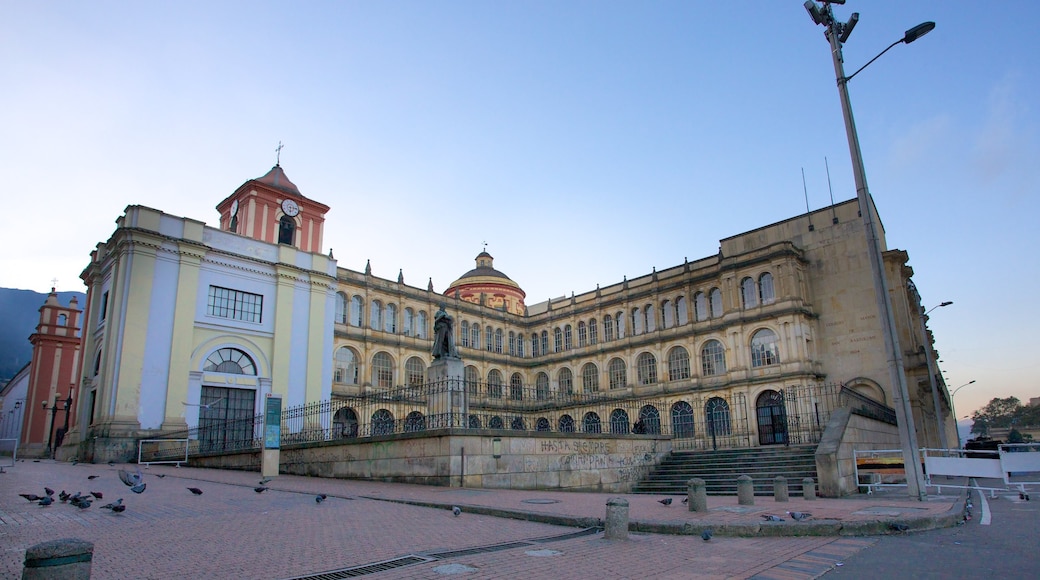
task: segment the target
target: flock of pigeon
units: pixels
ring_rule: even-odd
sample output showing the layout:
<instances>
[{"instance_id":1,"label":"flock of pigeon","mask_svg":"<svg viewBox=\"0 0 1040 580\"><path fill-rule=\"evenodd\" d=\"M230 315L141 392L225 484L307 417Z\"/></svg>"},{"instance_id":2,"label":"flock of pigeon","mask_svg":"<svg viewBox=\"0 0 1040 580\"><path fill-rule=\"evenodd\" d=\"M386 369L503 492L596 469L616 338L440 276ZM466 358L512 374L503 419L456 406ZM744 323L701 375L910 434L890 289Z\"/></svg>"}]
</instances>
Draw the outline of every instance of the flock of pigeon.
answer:
<instances>
[{"instance_id":1,"label":"flock of pigeon","mask_svg":"<svg viewBox=\"0 0 1040 580\"><path fill-rule=\"evenodd\" d=\"M57 496L58 501L82 509L90 508L94 501L103 499L103 493L99 491L92 491L85 495L78 491L74 494L69 494L63 489ZM123 469L118 470L119 479L135 494L142 494L148 486L144 481L144 475L139 468L133 473ZM41 496L33 493L24 493L18 494L28 501L36 503L42 507L51 506L55 501L55 491L48 487L44 487L45 495ZM121 513L126 511L127 507L123 502L123 497L113 502L100 506L100 509L107 509L114 513ZM271 478L265 476L253 490L258 494L268 490L266 484L270 482ZM319 504L325 501L329 497L324 492L315 496L315 502ZM203 494L203 490L196 487L187 487L188 491L197 496ZM101 476L95 475L89 475L86 480L93 481ZM159 478L164 478L166 474L155 474ZM72 464L77 465L79 461L73 460ZM114 462L109 462L108 466L114 466ZM460 512L454 513L457 517Z\"/></svg>"},{"instance_id":2,"label":"flock of pigeon","mask_svg":"<svg viewBox=\"0 0 1040 580\"><path fill-rule=\"evenodd\" d=\"M787 511L786 513L793 521L805 521L812 518L812 514L805 512L796 512ZM778 522L786 521L785 518L775 515L767 515L762 516L765 521ZM702 532L701 536L704 541L710 541L713 536L713 529L707 529ZM656 501L665 506L670 506L673 502L673 498L668 497ZM683 497L681 504L688 504L688 497Z\"/></svg>"}]
</instances>

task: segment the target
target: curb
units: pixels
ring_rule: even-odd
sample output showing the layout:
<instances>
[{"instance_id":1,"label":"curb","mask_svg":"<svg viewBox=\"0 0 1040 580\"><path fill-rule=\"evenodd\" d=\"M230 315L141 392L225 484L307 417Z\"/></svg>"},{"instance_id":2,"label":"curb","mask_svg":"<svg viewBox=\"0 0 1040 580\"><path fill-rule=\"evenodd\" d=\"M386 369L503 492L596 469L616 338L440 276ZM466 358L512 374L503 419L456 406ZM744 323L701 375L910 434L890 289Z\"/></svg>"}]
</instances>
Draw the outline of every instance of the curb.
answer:
<instances>
[{"instance_id":1,"label":"curb","mask_svg":"<svg viewBox=\"0 0 1040 580\"><path fill-rule=\"evenodd\" d=\"M944 514L915 517L850 521L846 522L830 519L813 520L802 522L706 522L629 520L629 531L665 535L699 535L710 528L718 537L841 537L890 535L958 526L964 519L964 500L960 500ZM461 504L448 504L438 502L366 496L357 496L366 499L438 509L451 510L454 505L458 505L464 512L502 518L513 519L563 526L584 528L605 526L602 518L570 516L537 513L518 510ZM907 532L895 531L890 526L894 523L907 524Z\"/></svg>"}]
</instances>

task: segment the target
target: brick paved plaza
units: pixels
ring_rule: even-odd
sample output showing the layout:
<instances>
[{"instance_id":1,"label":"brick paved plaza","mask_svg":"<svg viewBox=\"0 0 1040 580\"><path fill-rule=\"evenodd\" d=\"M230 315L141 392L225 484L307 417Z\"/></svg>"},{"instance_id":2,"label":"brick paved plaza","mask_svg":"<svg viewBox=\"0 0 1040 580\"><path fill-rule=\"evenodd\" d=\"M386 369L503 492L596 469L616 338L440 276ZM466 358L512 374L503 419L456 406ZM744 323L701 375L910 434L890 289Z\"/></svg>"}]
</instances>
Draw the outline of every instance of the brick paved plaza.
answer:
<instances>
[{"instance_id":1,"label":"brick paved plaza","mask_svg":"<svg viewBox=\"0 0 1040 580\"><path fill-rule=\"evenodd\" d=\"M44 541L72 537L94 542L93 578L233 578L284 579L380 562L414 554L421 555L514 543L516 547L444 556L417 564L365 575L371 578L439 578L447 574L479 578L743 578L814 578L849 555L876 542L874 537L735 537L718 534L708 543L698 535L632 534L627 541L607 541L601 532L569 539L534 541L578 532L580 528L516 519L524 517L572 523L604 517L606 499L616 494L461 489L287 476L276 477L262 494L254 492L260 478L257 473L157 466L143 470L147 491L136 496L118 479L118 468L133 470L137 467L25 461L7 468L0 481L0 577L20 577L26 548ZM738 507L736 497L709 497L709 513L690 513L676 498L672 506L662 506L654 496L627 495L631 520L647 526L712 526L723 530L727 525L760 521L763 514L784 515L784 511L810 511L816 520L877 520L879 513L926 521L957 510L957 495L920 503L894 497L806 500L794 497L789 503L775 503L772 498L756 498L756 506ZM43 508L18 496L22 492L42 495L44 486L73 493L103 492L104 499L83 510L61 502ZM123 497L127 510L116 515L98 506ZM465 512L456 519L448 507L459 504ZM314 502L318 492L330 495L324 503ZM199 497L187 491L188 486L204 490ZM489 516L495 509L510 517Z\"/></svg>"}]
</instances>

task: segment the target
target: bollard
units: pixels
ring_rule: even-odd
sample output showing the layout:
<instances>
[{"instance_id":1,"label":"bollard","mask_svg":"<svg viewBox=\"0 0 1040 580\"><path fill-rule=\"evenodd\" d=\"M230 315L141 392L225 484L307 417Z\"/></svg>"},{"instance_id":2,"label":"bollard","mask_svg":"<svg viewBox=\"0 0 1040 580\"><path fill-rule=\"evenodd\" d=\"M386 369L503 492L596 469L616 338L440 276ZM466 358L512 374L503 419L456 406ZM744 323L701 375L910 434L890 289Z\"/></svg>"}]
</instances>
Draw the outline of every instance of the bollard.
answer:
<instances>
[{"instance_id":1,"label":"bollard","mask_svg":"<svg viewBox=\"0 0 1040 580\"><path fill-rule=\"evenodd\" d=\"M693 478L687 481L688 495L687 500L688 506L688 510L692 512L708 512L706 494L706 481L700 478Z\"/></svg>"},{"instance_id":2,"label":"bollard","mask_svg":"<svg viewBox=\"0 0 1040 580\"><path fill-rule=\"evenodd\" d=\"M738 501L739 505L754 505L754 491L752 479L749 475L742 475L737 479Z\"/></svg>"},{"instance_id":3,"label":"bollard","mask_svg":"<svg viewBox=\"0 0 1040 580\"><path fill-rule=\"evenodd\" d=\"M607 503L604 538L610 540L620 540L627 539L628 535L629 505L628 501L622 498L609 498Z\"/></svg>"},{"instance_id":4,"label":"bollard","mask_svg":"<svg viewBox=\"0 0 1040 580\"><path fill-rule=\"evenodd\" d=\"M774 497L776 502L789 502L789 492L786 477L782 476L777 476L774 480Z\"/></svg>"},{"instance_id":5,"label":"bollard","mask_svg":"<svg viewBox=\"0 0 1040 580\"><path fill-rule=\"evenodd\" d=\"M66 538L37 544L28 548L25 553L22 580L89 580L91 573L93 543L75 538Z\"/></svg>"},{"instance_id":6,"label":"bollard","mask_svg":"<svg viewBox=\"0 0 1040 580\"><path fill-rule=\"evenodd\" d=\"M802 482L803 492L803 496L805 500L814 500L817 498L815 488L815 484L813 478L804 478Z\"/></svg>"}]
</instances>

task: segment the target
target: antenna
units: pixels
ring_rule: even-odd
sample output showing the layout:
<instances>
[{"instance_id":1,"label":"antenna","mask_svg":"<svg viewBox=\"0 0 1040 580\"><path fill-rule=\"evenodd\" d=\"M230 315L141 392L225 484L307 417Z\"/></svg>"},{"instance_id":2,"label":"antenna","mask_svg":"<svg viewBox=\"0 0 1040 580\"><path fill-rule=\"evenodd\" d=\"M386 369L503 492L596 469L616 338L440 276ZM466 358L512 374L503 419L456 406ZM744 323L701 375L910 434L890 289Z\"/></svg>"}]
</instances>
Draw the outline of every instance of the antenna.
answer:
<instances>
[{"instance_id":1,"label":"antenna","mask_svg":"<svg viewBox=\"0 0 1040 580\"><path fill-rule=\"evenodd\" d=\"M814 231L814 226L811 220L811 213L809 207L806 182L804 172L804 168L801 168L802 177L803 183L803 190L805 197L807 213L807 216L809 220L809 225L808 227L809 231Z\"/></svg>"},{"instance_id":2,"label":"antenna","mask_svg":"<svg viewBox=\"0 0 1040 580\"><path fill-rule=\"evenodd\" d=\"M831 185L831 181L829 171L829 166L826 155L825 158L825 165L827 174L829 191L830 191L830 195L832 214L832 224L838 224L839 222L838 217L837 219L834 203L833 191Z\"/></svg>"}]
</instances>

